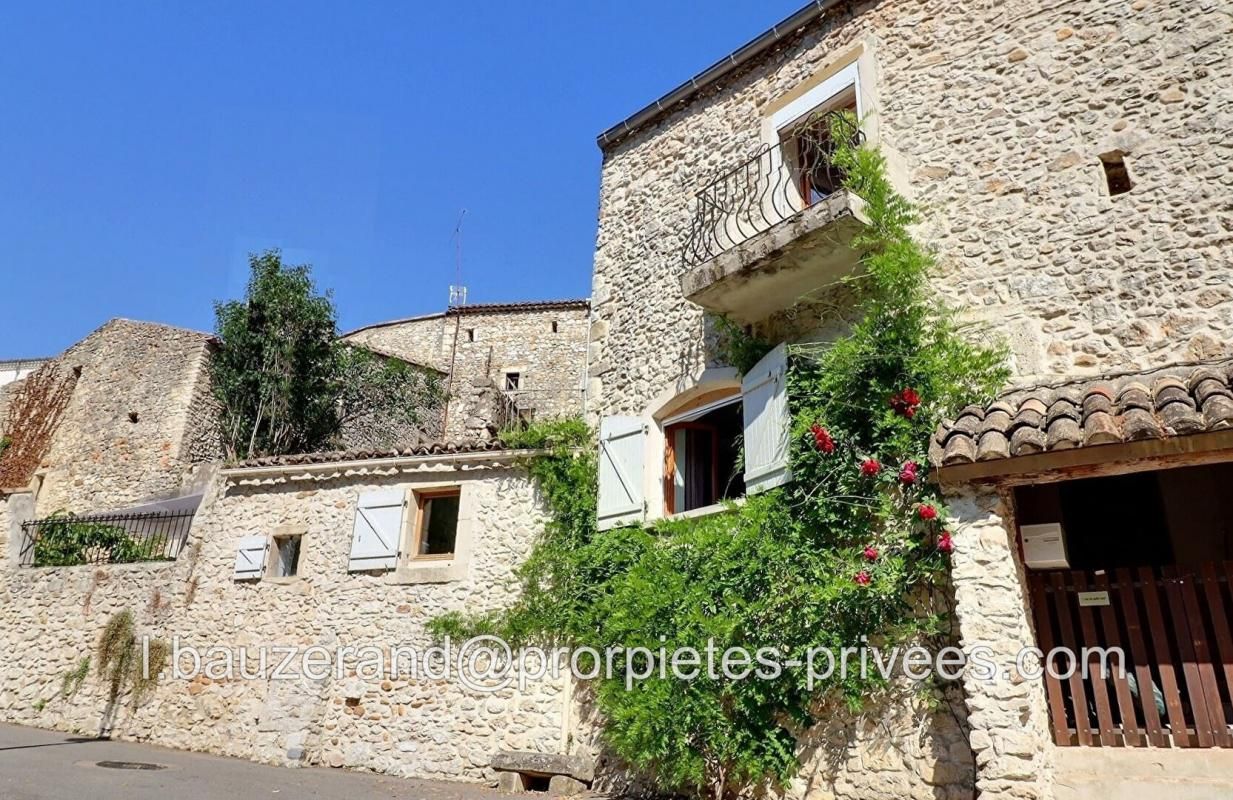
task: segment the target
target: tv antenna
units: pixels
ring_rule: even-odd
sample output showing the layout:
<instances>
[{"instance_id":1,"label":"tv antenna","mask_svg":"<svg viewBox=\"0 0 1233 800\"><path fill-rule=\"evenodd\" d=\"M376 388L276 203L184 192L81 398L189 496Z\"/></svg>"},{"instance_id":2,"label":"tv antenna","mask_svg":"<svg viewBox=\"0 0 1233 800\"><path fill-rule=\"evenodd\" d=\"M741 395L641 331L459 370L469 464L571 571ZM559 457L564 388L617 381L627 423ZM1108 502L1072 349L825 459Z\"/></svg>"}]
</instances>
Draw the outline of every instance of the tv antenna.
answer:
<instances>
[{"instance_id":1,"label":"tv antenna","mask_svg":"<svg viewBox=\"0 0 1233 800\"><path fill-rule=\"evenodd\" d=\"M462 230L466 210L464 207L460 212L452 237L455 243L455 282L449 286L449 307L464 306L467 302L467 287L463 284L462 277L463 255L462 247L463 243Z\"/></svg>"}]
</instances>

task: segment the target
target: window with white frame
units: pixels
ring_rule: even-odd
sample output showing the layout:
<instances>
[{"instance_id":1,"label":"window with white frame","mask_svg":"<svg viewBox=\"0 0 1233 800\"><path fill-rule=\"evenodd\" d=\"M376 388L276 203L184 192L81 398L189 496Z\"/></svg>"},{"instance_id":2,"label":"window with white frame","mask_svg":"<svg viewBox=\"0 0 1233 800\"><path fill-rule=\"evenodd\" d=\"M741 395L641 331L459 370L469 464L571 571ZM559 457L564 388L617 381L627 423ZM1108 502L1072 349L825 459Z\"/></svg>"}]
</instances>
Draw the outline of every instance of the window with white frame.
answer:
<instances>
[{"instance_id":1,"label":"window with white frame","mask_svg":"<svg viewBox=\"0 0 1233 800\"><path fill-rule=\"evenodd\" d=\"M648 512L644 479L659 475L657 459L663 464L664 514L675 514L705 508L722 500L763 492L789 481L789 439L790 421L786 387L787 348L780 344L744 375L739 394L708 400L663 420L664 448L660 455L648 451L649 424L639 417L615 416L601 418L600 430L598 524L600 530L644 522ZM656 464L654 473L648 469L648 463Z\"/></svg>"},{"instance_id":2,"label":"window with white frame","mask_svg":"<svg viewBox=\"0 0 1233 800\"><path fill-rule=\"evenodd\" d=\"M792 193L803 209L826 198L841 188L842 176L833 164L833 157L840 137L855 139L859 131L852 121L860 118L862 111L857 63L852 63L824 80L773 114L771 120L783 157L783 167L791 181Z\"/></svg>"}]
</instances>

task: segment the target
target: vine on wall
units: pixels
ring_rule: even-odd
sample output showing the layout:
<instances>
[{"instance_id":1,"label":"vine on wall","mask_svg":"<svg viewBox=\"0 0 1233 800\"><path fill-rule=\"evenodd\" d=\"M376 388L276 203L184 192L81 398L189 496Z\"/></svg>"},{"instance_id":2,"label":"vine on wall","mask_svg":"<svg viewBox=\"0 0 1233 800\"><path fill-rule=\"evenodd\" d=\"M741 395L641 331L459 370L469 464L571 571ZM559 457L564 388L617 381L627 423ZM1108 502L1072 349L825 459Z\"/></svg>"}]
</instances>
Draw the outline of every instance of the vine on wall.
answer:
<instances>
[{"instance_id":1,"label":"vine on wall","mask_svg":"<svg viewBox=\"0 0 1233 800\"><path fill-rule=\"evenodd\" d=\"M524 431L525 444L550 450L529 463L552 517L520 573L524 593L510 611L477 617L451 613L434 621L438 635L501 634L511 641L675 651L773 650L781 669L740 680L705 672L688 681L657 672L633 682L619 659L615 674L592 681L608 743L625 761L651 775L661 788L726 800L783 784L799 767L796 734L815 723L820 703L833 698L858 711L888 687L879 672L837 671L820 680L805 668L811 649L940 642L947 634L945 590L952 541L942 522L947 516L939 489L926 480L925 463L929 435L947 412L992 394L1007 378L1002 350L970 343L953 322L954 315L929 288L934 256L908 233L915 211L890 185L882 156L870 148L842 146L836 156L848 189L865 200L870 225L854 243L863 268L855 286L860 314L850 334L834 342L789 348L793 481L719 515L602 532L595 530L596 462L593 445L580 422ZM936 700L934 686L920 689Z\"/></svg>"},{"instance_id":2,"label":"vine on wall","mask_svg":"<svg viewBox=\"0 0 1233 800\"><path fill-rule=\"evenodd\" d=\"M70 401L77 377L75 371L63 376L57 362L49 362L18 382L8 403L2 428L4 445L0 447L0 487L16 488L28 484L51 445L53 435Z\"/></svg>"}]
</instances>

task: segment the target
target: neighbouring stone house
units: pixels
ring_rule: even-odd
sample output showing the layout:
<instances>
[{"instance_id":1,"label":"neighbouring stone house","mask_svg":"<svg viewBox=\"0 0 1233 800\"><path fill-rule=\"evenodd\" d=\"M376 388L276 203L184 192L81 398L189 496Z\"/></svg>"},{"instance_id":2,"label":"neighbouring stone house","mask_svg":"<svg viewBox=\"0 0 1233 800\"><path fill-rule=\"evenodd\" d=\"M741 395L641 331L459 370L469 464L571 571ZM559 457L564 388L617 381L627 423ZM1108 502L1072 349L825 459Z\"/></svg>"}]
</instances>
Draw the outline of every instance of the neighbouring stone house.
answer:
<instances>
[{"instance_id":1,"label":"neighbouring stone house","mask_svg":"<svg viewBox=\"0 0 1233 800\"><path fill-rule=\"evenodd\" d=\"M446 438L486 437L512 421L582 414L585 384L583 375L590 325L588 301L584 299L455 305L443 312L369 325L344 334L343 339L432 366L445 373L448 392L444 429Z\"/></svg>"},{"instance_id":2,"label":"neighbouring stone house","mask_svg":"<svg viewBox=\"0 0 1233 800\"><path fill-rule=\"evenodd\" d=\"M1229 575L1233 548L1221 485L1233 460L1229 337L1233 322L1233 18L1228 4L1151 0L1056 3L843 2L822 0L805 8L604 133L587 409L601 430L600 527L710 510L718 500L779 485L787 476L782 347L744 377L718 359L711 315L721 314L776 342L826 340L849 324L850 299L837 281L857 267L849 243L866 223L860 199L843 190L827 159L831 111L856 111L866 141L885 153L894 184L924 210L916 233L939 253L938 293L970 323L973 335L1000 338L1010 346L1015 387L987 408L971 408L937 434L934 474L951 496L957 622L965 650L984 643L1006 665L1025 647L1125 644L1134 681L1030 681L1011 668L991 682L969 680L939 713L892 707L881 720L836 718L801 742L821 741L790 793L804 797L985 798L1222 797L1233 791L1233 603ZM744 437L743 481L715 480L735 468ZM711 447L690 437L703 424Z\"/></svg>"},{"instance_id":3,"label":"neighbouring stone house","mask_svg":"<svg viewBox=\"0 0 1233 800\"><path fill-rule=\"evenodd\" d=\"M515 453L492 441L419 446L375 454L370 450L260 459L223 466L211 481L175 560L59 567L17 567L13 540L23 535L19 511L25 491L0 496L0 534L11 557L0 575L0 633L11 655L0 668L0 718L93 735L106 729L118 736L286 765L316 764L372 770L403 776L495 781L495 754L529 752L551 757L578 751L567 684L548 679L486 691L461 684L452 668L448 675L409 674L407 660L400 676L366 674L359 666L361 654L346 656L344 673L319 677L290 666L291 679L268 678L258 670L258 647L322 648L330 665L349 647L414 648L422 654L435 643L424 626L445 611L483 612L509 603L518 587L512 573L525 557L544 519L540 502ZM72 696L62 693L64 677L93 652L100 630L114 612L132 610L139 630L194 649L207 665L217 648L248 653L247 677L202 673L189 679L166 679L138 706L109 709L102 681L89 680ZM192 658L181 656L182 669L192 669Z\"/></svg>"},{"instance_id":4,"label":"neighbouring stone house","mask_svg":"<svg viewBox=\"0 0 1233 800\"><path fill-rule=\"evenodd\" d=\"M209 386L208 365L213 339L210 335L162 324L115 319L100 327L60 355L41 364L38 370L0 388L4 408L39 373L64 391L56 425L30 475L38 513L107 511L183 494L192 486L202 466L221 457L214 401ZM0 418L0 429L13 421Z\"/></svg>"},{"instance_id":5,"label":"neighbouring stone house","mask_svg":"<svg viewBox=\"0 0 1233 800\"><path fill-rule=\"evenodd\" d=\"M527 454L507 449L491 435L489 417L480 436L457 439L415 437L400 447L375 446L363 438L352 449L223 463L208 368L212 336L162 325L115 319L46 365L45 382L60 389L61 407L30 481L0 489L0 638L14 654L0 669L0 719L88 734L101 733L287 765L318 764L416 776L522 785L519 764L553 769L569 787L594 778L595 752L584 740L570 684L560 677L493 689L460 683L457 670L432 674L366 675L347 647L415 648L422 656L434 642L425 623L446 611L482 612L507 605L517 593L516 568L524 561L545 519L540 497L520 460ZM102 681L89 678L77 692L64 693L65 680L94 650L104 624L122 609L131 611L141 632L208 653L221 647L256 659L259 647L320 648L346 668L325 678L295 673L292 679L199 675L190 680L167 679L138 706L108 704ZM494 347L479 355L478 342L502 342L497 364L528 374L528 393L582 376L586 302L581 300L528 311L519 306L460 315L476 330L477 351L457 360L472 378L486 373ZM103 524L109 537L66 560L48 548L49 515L62 510L84 515L84 524ZM443 375L437 350L403 341L352 343ZM568 391L534 407L545 415L578 413L580 398ZM115 563L119 537L148 546L132 563ZM21 381L5 387L7 396L24 391Z\"/></svg>"}]
</instances>

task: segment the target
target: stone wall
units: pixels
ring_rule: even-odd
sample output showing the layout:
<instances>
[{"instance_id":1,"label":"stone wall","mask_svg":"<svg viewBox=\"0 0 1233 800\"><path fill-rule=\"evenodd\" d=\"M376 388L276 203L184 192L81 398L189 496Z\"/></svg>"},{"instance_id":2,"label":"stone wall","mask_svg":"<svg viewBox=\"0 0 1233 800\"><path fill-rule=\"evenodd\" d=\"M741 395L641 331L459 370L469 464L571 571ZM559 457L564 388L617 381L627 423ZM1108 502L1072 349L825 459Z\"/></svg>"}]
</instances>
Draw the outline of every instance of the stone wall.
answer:
<instances>
[{"instance_id":1,"label":"stone wall","mask_svg":"<svg viewBox=\"0 0 1233 800\"><path fill-rule=\"evenodd\" d=\"M453 376L445 380L451 391L445 430L446 438L469 438L487 436L498 420L500 404L495 393L504 393L524 414L537 418L577 415L582 409L583 374L589 318L585 301L547 301L542 303L474 305L457 308L442 314L370 326L345 335L345 339L372 346L388 353L435 366ZM521 389L506 393L504 380L506 372L520 372Z\"/></svg>"},{"instance_id":2,"label":"stone wall","mask_svg":"<svg viewBox=\"0 0 1233 800\"><path fill-rule=\"evenodd\" d=\"M37 474L42 483L36 498L39 515L60 510L87 512L121 508L151 498L178 494L194 467L220 456L214 402L209 390L207 365L211 346L209 335L164 325L117 319L109 322L54 359L63 375L79 372L72 395Z\"/></svg>"},{"instance_id":3,"label":"stone wall","mask_svg":"<svg viewBox=\"0 0 1233 800\"><path fill-rule=\"evenodd\" d=\"M257 646L324 646L332 655L344 646L429 646L425 622L446 610L481 612L508 604L517 590L512 572L525 557L543 522L543 511L528 478L497 453L483 463L426 457L371 468L359 462L317 469L269 470L241 481L233 471L211 485L180 561L169 564L33 569L16 569L12 560L0 574L0 637L10 656L0 668L0 719L85 734L98 734L106 703L101 680L91 674L77 695L61 696L62 676L88 654L111 613L131 608L141 630L186 646L248 648L255 665ZM116 736L281 764L320 764L372 770L398 775L492 782L489 760L498 749L562 753L569 747L566 686L550 679L492 693L469 690L453 679L365 678L349 658L345 675L324 680L166 680L135 710L123 703L113 716ZM461 572L449 581L421 582L403 573L348 573L348 555L357 499L361 492L387 487L416 488L459 485L463 493L463 516L470 519L471 555ZM298 578L238 581L232 577L239 537L289 529L304 532ZM0 536L8 537L6 502L0 499Z\"/></svg>"},{"instance_id":4,"label":"stone wall","mask_svg":"<svg viewBox=\"0 0 1233 800\"><path fill-rule=\"evenodd\" d=\"M1233 23L1228 6L1168 0L997 3L890 0L844 4L654 122L605 147L593 291L595 321L589 355L588 410L593 418L626 413L647 418L672 397L693 389L717 361L712 327L681 292L682 258L699 189L765 144L768 111L818 75L859 58L870 140L888 155L891 178L924 209L917 233L938 252L937 291L981 335L999 337L1008 343L1017 382L1105 372L1229 355L1233 315L1229 265L1233 260L1233 139ZM983 640L1003 656L1032 642L1011 535L994 498L959 498L954 575L964 646ZM1052 754L1041 687L1013 676L988 684L965 684L979 788L983 797L1048 797ZM846 324L842 297L827 297L820 320L813 309L787 311L768 321L765 329L805 339ZM894 769L902 796L922 795L933 754L926 749ZM1134 189L1110 197L1100 155L1123 152ZM847 776L810 796L867 797L870 790ZM875 744L849 732L846 742L857 751ZM906 741L894 730L883 733L883 742Z\"/></svg>"}]
</instances>

